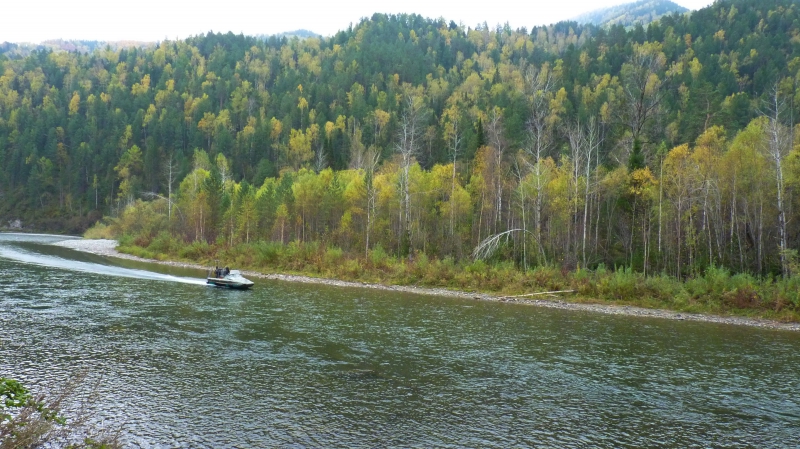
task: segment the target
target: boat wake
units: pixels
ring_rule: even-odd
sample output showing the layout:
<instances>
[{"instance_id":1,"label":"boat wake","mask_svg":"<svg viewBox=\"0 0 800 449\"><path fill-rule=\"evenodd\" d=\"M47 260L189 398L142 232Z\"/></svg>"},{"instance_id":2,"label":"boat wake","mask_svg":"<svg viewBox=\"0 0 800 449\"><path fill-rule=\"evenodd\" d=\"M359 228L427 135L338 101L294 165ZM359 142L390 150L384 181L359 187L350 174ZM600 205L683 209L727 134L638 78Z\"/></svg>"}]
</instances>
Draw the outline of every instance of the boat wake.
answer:
<instances>
[{"instance_id":1,"label":"boat wake","mask_svg":"<svg viewBox=\"0 0 800 449\"><path fill-rule=\"evenodd\" d=\"M95 274L131 278L199 285L206 285L205 279L200 279L176 276L143 270L120 267L98 263L66 258L55 255L35 252L13 245L7 245L0 237L0 258L6 259L21 263ZM34 237L24 243L43 243L42 248L47 248L46 244L51 242L39 240ZM15 243L21 239L14 239Z\"/></svg>"}]
</instances>

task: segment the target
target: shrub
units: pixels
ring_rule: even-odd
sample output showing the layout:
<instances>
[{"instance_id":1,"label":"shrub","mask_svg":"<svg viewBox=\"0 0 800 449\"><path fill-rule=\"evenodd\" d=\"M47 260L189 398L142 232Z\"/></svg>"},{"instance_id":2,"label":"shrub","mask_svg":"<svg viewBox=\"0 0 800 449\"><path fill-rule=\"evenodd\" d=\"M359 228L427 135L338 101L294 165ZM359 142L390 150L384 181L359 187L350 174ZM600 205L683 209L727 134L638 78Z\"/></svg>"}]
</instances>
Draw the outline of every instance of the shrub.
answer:
<instances>
[{"instance_id":1,"label":"shrub","mask_svg":"<svg viewBox=\"0 0 800 449\"><path fill-rule=\"evenodd\" d=\"M179 255L181 258L199 261L207 260L208 257L211 253L211 247L207 242L203 241L195 241L189 245L184 247L179 251Z\"/></svg>"},{"instance_id":2,"label":"shrub","mask_svg":"<svg viewBox=\"0 0 800 449\"><path fill-rule=\"evenodd\" d=\"M430 264L430 267L425 274L424 282L429 285L448 285L450 281L454 278L454 260L449 256L442 260L437 260Z\"/></svg>"},{"instance_id":3,"label":"shrub","mask_svg":"<svg viewBox=\"0 0 800 449\"><path fill-rule=\"evenodd\" d=\"M261 266L273 266L278 262L283 245L277 242L267 241L269 242L261 242L257 243L255 248L256 256L256 262Z\"/></svg>"},{"instance_id":4,"label":"shrub","mask_svg":"<svg viewBox=\"0 0 800 449\"><path fill-rule=\"evenodd\" d=\"M113 227L106 224L102 222L97 222L96 224L87 230L84 234L84 238L91 239L114 239L115 235Z\"/></svg>"},{"instance_id":5,"label":"shrub","mask_svg":"<svg viewBox=\"0 0 800 449\"><path fill-rule=\"evenodd\" d=\"M355 259L350 259L345 261L343 268L345 274L352 279L359 279L363 273L363 269L359 261Z\"/></svg>"},{"instance_id":6,"label":"shrub","mask_svg":"<svg viewBox=\"0 0 800 449\"><path fill-rule=\"evenodd\" d=\"M174 248L178 247L177 241L166 231L161 231L151 242L147 248L150 251L154 253L167 254L174 254Z\"/></svg>"},{"instance_id":7,"label":"shrub","mask_svg":"<svg viewBox=\"0 0 800 449\"><path fill-rule=\"evenodd\" d=\"M119 236L118 240L119 246L129 246L133 245L134 241L134 239L131 235L127 234L124 234Z\"/></svg>"},{"instance_id":8,"label":"shrub","mask_svg":"<svg viewBox=\"0 0 800 449\"><path fill-rule=\"evenodd\" d=\"M68 447L74 449L115 449L123 446L118 438L119 431L113 433L90 424L91 417L85 411L90 400L76 397L75 392L86 376L80 375L75 377L52 395L34 395L20 383L12 379L0 377L0 443L0 449L19 449L37 447ZM84 411L72 416L66 416L62 414L63 405L70 401L79 403L78 407L69 408Z\"/></svg>"},{"instance_id":9,"label":"shrub","mask_svg":"<svg viewBox=\"0 0 800 449\"><path fill-rule=\"evenodd\" d=\"M761 299L759 295L752 286L744 286L735 289L722 295L722 301L726 306L743 309L750 308L756 308L761 304Z\"/></svg>"},{"instance_id":10,"label":"shrub","mask_svg":"<svg viewBox=\"0 0 800 449\"><path fill-rule=\"evenodd\" d=\"M704 276L707 285L708 293L713 294L716 296L724 293L729 286L730 274L728 270L723 267L710 266L706 270Z\"/></svg>"},{"instance_id":11,"label":"shrub","mask_svg":"<svg viewBox=\"0 0 800 449\"><path fill-rule=\"evenodd\" d=\"M486 263L482 260L478 259L469 264L465 265L464 269L468 273L479 275L476 277L483 277L486 273L488 271L488 267Z\"/></svg>"},{"instance_id":12,"label":"shrub","mask_svg":"<svg viewBox=\"0 0 800 449\"><path fill-rule=\"evenodd\" d=\"M607 282L601 282L601 289L600 293L607 297L619 300L629 300L637 297L637 289L639 281L637 274L632 271L630 267L618 269L608 276L603 279Z\"/></svg>"},{"instance_id":13,"label":"shrub","mask_svg":"<svg viewBox=\"0 0 800 449\"><path fill-rule=\"evenodd\" d=\"M554 267L541 265L534 268L530 275L533 281L532 287L537 290L542 290L546 291L559 290L562 284L561 279L562 276L560 270Z\"/></svg>"},{"instance_id":14,"label":"shrub","mask_svg":"<svg viewBox=\"0 0 800 449\"><path fill-rule=\"evenodd\" d=\"M386 252L382 246L378 244L369 252L370 261L375 269L385 269L389 267L390 263L390 256Z\"/></svg>"},{"instance_id":15,"label":"shrub","mask_svg":"<svg viewBox=\"0 0 800 449\"><path fill-rule=\"evenodd\" d=\"M418 251L415 255L414 262L412 268L413 275L415 279L420 280L424 278L430 266L430 262L426 254Z\"/></svg>"},{"instance_id":16,"label":"shrub","mask_svg":"<svg viewBox=\"0 0 800 449\"><path fill-rule=\"evenodd\" d=\"M344 253L342 249L337 247L328 247L325 252L323 259L324 259L324 264L326 269L330 269L335 270L342 262L344 258Z\"/></svg>"},{"instance_id":17,"label":"shrub","mask_svg":"<svg viewBox=\"0 0 800 449\"><path fill-rule=\"evenodd\" d=\"M676 279L666 274L662 273L660 274L643 278L643 286L649 297L656 299L665 304L669 304L673 302L678 298L687 298L682 284Z\"/></svg>"}]
</instances>

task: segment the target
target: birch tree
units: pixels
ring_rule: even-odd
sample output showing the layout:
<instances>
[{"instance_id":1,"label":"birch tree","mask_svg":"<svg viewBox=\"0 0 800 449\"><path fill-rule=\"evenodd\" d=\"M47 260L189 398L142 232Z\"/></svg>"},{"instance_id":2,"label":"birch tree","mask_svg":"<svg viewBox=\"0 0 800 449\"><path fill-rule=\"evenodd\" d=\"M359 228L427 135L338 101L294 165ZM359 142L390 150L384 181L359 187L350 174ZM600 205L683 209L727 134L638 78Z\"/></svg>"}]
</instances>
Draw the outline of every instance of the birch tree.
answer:
<instances>
[{"instance_id":1,"label":"birch tree","mask_svg":"<svg viewBox=\"0 0 800 449\"><path fill-rule=\"evenodd\" d=\"M554 146L553 137L553 126L558 117L551 109L551 104L554 100L558 78L548 64L544 64L539 68L531 66L527 69L525 77L525 91L530 107L530 115L527 125L527 138L526 151L533 158L530 162L535 182L534 199L534 237L537 242L542 241L542 229L544 198L545 174L543 168L543 160ZM540 255L544 259L544 249L538 242Z\"/></svg>"},{"instance_id":2,"label":"birch tree","mask_svg":"<svg viewBox=\"0 0 800 449\"><path fill-rule=\"evenodd\" d=\"M786 256L787 248L787 228L786 223L785 196L784 160L791 149L791 128L784 123L787 112L787 106L786 101L779 89L779 85L775 84L770 92L767 105L764 112L768 119L767 136L768 143L765 147L767 155L773 166L776 186L776 204L778 215L778 223L781 271L782 275L785 279L790 274Z\"/></svg>"},{"instance_id":3,"label":"birch tree","mask_svg":"<svg viewBox=\"0 0 800 449\"><path fill-rule=\"evenodd\" d=\"M404 253L412 255L411 224L411 203L409 170L415 157L419 152L426 114L423 93L421 88L412 88L408 87L403 100L403 107L397 132L396 152L401 155L401 171L400 182L402 201Z\"/></svg>"}]
</instances>

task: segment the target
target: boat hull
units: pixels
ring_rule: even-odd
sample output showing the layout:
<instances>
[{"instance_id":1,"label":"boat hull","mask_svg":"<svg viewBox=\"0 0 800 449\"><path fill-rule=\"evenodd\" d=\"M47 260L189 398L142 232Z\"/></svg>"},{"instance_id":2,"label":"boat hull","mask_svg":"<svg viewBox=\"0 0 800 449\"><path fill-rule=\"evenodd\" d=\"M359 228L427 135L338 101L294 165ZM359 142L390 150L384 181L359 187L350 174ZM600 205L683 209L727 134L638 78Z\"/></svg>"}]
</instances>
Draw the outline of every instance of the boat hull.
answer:
<instances>
[{"instance_id":1,"label":"boat hull","mask_svg":"<svg viewBox=\"0 0 800 449\"><path fill-rule=\"evenodd\" d=\"M227 280L223 278L207 278L207 284L213 286L233 289L242 290L246 290L252 287L254 283L245 283Z\"/></svg>"}]
</instances>

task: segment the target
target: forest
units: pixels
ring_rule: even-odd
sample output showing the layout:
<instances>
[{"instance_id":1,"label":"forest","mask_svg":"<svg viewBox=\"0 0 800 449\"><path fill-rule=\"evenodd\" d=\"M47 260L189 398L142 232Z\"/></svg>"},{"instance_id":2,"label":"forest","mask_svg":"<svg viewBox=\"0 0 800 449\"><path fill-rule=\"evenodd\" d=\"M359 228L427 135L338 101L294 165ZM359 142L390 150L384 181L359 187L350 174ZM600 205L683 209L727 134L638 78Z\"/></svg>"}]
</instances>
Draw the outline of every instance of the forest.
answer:
<instances>
[{"instance_id":1,"label":"forest","mask_svg":"<svg viewBox=\"0 0 800 449\"><path fill-rule=\"evenodd\" d=\"M233 247L255 244L312 245L320 251L366 260L377 252L401 260L507 263L522 271L544 266L565 270L623 268L636 273L688 278L718 269L765 278L790 278L798 263L800 162L795 131L800 113L800 11L795 0L726 0L692 13L666 15L646 27L598 26L566 22L530 29L483 26L472 28L416 15L374 15L328 38L253 37L210 33L148 46L75 52L38 50L26 55L0 53L0 224L18 221L31 229L78 233L100 220L126 241L143 248Z\"/></svg>"}]
</instances>

